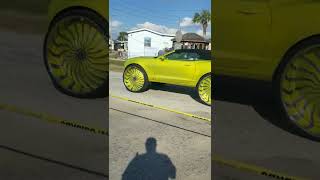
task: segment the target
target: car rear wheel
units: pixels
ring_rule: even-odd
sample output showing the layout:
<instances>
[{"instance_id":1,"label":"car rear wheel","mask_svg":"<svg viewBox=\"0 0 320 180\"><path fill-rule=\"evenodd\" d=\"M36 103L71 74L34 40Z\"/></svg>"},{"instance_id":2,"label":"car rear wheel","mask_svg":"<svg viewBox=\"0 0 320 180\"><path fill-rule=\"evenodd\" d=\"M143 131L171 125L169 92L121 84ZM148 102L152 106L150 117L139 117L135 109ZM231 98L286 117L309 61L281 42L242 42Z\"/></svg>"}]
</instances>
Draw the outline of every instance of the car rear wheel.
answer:
<instances>
[{"instance_id":1,"label":"car rear wheel","mask_svg":"<svg viewBox=\"0 0 320 180\"><path fill-rule=\"evenodd\" d=\"M280 67L280 72L276 80L278 101L282 112L286 119L302 133L315 139L320 141L320 38L305 41L289 52L287 56L285 57L284 62Z\"/></svg>"},{"instance_id":2,"label":"car rear wheel","mask_svg":"<svg viewBox=\"0 0 320 180\"><path fill-rule=\"evenodd\" d=\"M77 97L98 97L107 96L108 74L108 23L101 17L95 13L88 10L78 9L74 9L58 15L52 22L46 37L44 45L44 59L47 70L53 83L57 89L66 94Z\"/></svg>"},{"instance_id":3,"label":"car rear wheel","mask_svg":"<svg viewBox=\"0 0 320 180\"><path fill-rule=\"evenodd\" d=\"M129 65L125 70L123 74L123 82L127 90L131 91L132 92L141 92L146 91L149 86L149 83L147 75L143 68L137 65Z\"/></svg>"},{"instance_id":4,"label":"car rear wheel","mask_svg":"<svg viewBox=\"0 0 320 180\"><path fill-rule=\"evenodd\" d=\"M211 104L211 74L207 74L200 79L198 83L197 88L198 95L201 101L206 104L210 106Z\"/></svg>"}]
</instances>

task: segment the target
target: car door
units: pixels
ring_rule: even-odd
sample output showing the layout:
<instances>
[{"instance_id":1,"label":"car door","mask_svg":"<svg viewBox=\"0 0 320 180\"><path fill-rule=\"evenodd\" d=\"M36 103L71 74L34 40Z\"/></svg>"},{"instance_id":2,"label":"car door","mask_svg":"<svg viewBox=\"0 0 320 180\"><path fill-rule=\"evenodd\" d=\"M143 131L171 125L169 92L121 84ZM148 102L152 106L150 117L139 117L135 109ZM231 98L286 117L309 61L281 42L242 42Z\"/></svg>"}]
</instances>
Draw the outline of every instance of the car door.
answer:
<instances>
[{"instance_id":1,"label":"car door","mask_svg":"<svg viewBox=\"0 0 320 180\"><path fill-rule=\"evenodd\" d=\"M214 37L213 42L214 44L213 53L216 60L213 67L213 71L218 74L231 75L236 75L238 76L252 74L252 71L255 71L255 66L261 64L261 62L266 60L265 55L268 44L268 36L270 35L271 27L271 11L269 7L269 0L221 0L219 1L213 1L213 25Z\"/></svg>"},{"instance_id":2,"label":"car door","mask_svg":"<svg viewBox=\"0 0 320 180\"><path fill-rule=\"evenodd\" d=\"M154 69L156 80L160 82L179 85L184 85L188 84L193 80L195 69L195 59L191 57L190 59L188 52L182 52L178 51L180 52L174 52L170 54L163 56L163 58L159 58L152 68Z\"/></svg>"}]
</instances>

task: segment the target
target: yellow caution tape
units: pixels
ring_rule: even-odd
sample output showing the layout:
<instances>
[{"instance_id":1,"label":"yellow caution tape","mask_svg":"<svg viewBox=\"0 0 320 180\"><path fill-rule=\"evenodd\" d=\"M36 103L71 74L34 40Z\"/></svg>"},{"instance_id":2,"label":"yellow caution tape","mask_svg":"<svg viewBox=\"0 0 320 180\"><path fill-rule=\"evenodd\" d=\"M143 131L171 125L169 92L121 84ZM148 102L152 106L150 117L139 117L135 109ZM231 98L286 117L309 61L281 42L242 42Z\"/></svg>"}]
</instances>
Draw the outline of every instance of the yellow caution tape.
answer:
<instances>
[{"instance_id":1,"label":"yellow caution tape","mask_svg":"<svg viewBox=\"0 0 320 180\"><path fill-rule=\"evenodd\" d=\"M111 97L127 101L142 105L154 108L163 110L179 114L187 116L198 119L209 122L211 122L211 119L203 117L202 117L195 115L183 112L177 111L178 110L173 110L168 108L154 105L142 102L141 102L127 98L113 95L110 95Z\"/></svg>"},{"instance_id":2,"label":"yellow caution tape","mask_svg":"<svg viewBox=\"0 0 320 180\"><path fill-rule=\"evenodd\" d=\"M0 104L0 110L4 110L6 111L15 113L20 114L26 116L32 117L38 119L51 123L58 124L74 128L77 128L83 130L88 131L92 133L104 135L108 136L108 131L106 130L95 128L75 122L62 119L63 118L56 117L45 113L41 113L35 112L22 108L11 105L4 104Z\"/></svg>"},{"instance_id":3,"label":"yellow caution tape","mask_svg":"<svg viewBox=\"0 0 320 180\"><path fill-rule=\"evenodd\" d=\"M309 179L298 177L290 176L286 174L281 173L271 170L253 165L250 165L242 162L231 160L227 160L222 158L215 155L213 155L213 161L217 163L222 165L231 167L232 168L250 172L266 177L274 179L283 180L307 180Z\"/></svg>"}]
</instances>

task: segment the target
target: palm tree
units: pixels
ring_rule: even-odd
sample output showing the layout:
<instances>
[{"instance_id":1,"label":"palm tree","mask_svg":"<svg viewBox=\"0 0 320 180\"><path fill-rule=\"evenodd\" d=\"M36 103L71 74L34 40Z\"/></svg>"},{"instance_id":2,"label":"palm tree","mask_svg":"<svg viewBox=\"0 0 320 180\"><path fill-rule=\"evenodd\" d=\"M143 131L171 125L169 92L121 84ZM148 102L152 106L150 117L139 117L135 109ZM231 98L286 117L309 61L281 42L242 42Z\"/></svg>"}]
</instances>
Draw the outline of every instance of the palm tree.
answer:
<instances>
[{"instance_id":1,"label":"palm tree","mask_svg":"<svg viewBox=\"0 0 320 180\"><path fill-rule=\"evenodd\" d=\"M118 36L117 40L122 41L127 41L127 33L125 32L119 32L119 36Z\"/></svg>"},{"instance_id":2,"label":"palm tree","mask_svg":"<svg viewBox=\"0 0 320 180\"><path fill-rule=\"evenodd\" d=\"M208 10L203 10L199 13L195 13L195 14L192 21L194 22L192 23L200 23L202 25L203 31L203 36L206 37L206 33L208 26L208 25L211 20L211 12Z\"/></svg>"}]
</instances>

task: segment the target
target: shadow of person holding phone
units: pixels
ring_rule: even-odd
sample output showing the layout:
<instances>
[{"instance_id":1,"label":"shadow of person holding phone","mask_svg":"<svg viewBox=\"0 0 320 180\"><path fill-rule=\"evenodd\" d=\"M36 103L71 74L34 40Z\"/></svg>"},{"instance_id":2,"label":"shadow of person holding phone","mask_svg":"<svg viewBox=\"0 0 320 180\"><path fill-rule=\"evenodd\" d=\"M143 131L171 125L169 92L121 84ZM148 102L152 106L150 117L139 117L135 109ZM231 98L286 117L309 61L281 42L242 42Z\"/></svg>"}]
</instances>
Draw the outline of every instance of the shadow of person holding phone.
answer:
<instances>
[{"instance_id":1,"label":"shadow of person holding phone","mask_svg":"<svg viewBox=\"0 0 320 180\"><path fill-rule=\"evenodd\" d=\"M156 150L157 143L155 138L151 137L147 139L145 144L146 148L146 153L139 155L138 152L131 162L128 165L122 176L122 180L162 180L175 179L176 177L176 169L174 165L168 156L165 154L158 153Z\"/></svg>"}]
</instances>

